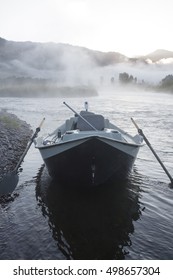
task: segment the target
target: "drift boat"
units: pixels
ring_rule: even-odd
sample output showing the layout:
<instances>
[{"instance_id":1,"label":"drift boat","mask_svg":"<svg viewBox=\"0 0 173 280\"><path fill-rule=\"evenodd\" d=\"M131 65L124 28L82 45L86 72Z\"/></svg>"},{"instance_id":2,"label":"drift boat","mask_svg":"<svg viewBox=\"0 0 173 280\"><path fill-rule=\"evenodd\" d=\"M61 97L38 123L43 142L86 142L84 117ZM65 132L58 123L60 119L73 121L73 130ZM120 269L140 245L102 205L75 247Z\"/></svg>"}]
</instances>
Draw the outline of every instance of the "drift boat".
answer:
<instances>
[{"instance_id":1,"label":"drift boat","mask_svg":"<svg viewBox=\"0 0 173 280\"><path fill-rule=\"evenodd\" d=\"M68 119L53 132L44 138L40 137L35 140L35 147L39 149L39 150L51 177L56 178L59 183L67 185L84 186L99 185L109 181L113 181L125 178L131 170L138 153L139 149L142 145L143 138L138 134L133 137L112 123L101 115L88 111L88 103L85 101L85 110L78 113L66 103L64 103L72 112L73 110L74 116Z\"/></svg>"}]
</instances>

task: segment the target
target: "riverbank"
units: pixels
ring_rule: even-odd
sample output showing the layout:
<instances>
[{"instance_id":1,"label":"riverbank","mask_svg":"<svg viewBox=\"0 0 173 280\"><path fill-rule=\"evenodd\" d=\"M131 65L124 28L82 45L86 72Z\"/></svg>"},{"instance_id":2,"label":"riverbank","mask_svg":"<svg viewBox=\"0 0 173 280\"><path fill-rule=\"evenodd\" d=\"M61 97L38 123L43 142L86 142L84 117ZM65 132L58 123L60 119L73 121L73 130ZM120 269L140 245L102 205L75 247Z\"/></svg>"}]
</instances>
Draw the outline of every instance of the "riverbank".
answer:
<instances>
[{"instance_id":1,"label":"riverbank","mask_svg":"<svg viewBox=\"0 0 173 280\"><path fill-rule=\"evenodd\" d=\"M0 181L1 181L4 175L10 172L14 169L20 158L25 149L32 132L30 125L28 124L24 121L19 119L16 115L9 113L5 110L1 110L0 113L0 131L1 135L0 140Z\"/></svg>"},{"instance_id":2,"label":"riverbank","mask_svg":"<svg viewBox=\"0 0 173 280\"><path fill-rule=\"evenodd\" d=\"M58 97L61 98L61 97L65 98L72 97L70 98L83 97L87 97L98 96L98 94L97 89L92 86L81 85L75 86L58 86L57 83L50 80L42 79L20 78L8 78L4 79L0 79L0 97L18 97L27 98L34 97L41 98L39 97L46 98L52 97L54 98Z\"/></svg>"}]
</instances>

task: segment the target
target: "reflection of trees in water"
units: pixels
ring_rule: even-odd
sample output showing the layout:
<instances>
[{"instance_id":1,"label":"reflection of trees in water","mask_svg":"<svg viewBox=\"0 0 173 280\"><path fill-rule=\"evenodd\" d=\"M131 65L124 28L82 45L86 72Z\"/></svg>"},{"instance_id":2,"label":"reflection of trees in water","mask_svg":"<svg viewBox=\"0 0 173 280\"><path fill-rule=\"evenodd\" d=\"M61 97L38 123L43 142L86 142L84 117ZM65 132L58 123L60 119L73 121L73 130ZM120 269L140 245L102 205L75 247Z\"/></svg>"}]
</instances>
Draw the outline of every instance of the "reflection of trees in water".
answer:
<instances>
[{"instance_id":1,"label":"reflection of trees in water","mask_svg":"<svg viewBox=\"0 0 173 280\"><path fill-rule=\"evenodd\" d=\"M124 259L127 252L126 246L131 246L130 234L134 232L134 228L133 221L139 219L141 213L138 199L139 195L139 184L133 184L131 180L116 185L106 185L91 189L83 190L76 189L72 186L69 188L59 186L56 182L49 180L45 170L39 174L37 182L36 196L40 206L41 206L43 215L48 217L51 230L59 248L68 259Z\"/></svg>"}]
</instances>

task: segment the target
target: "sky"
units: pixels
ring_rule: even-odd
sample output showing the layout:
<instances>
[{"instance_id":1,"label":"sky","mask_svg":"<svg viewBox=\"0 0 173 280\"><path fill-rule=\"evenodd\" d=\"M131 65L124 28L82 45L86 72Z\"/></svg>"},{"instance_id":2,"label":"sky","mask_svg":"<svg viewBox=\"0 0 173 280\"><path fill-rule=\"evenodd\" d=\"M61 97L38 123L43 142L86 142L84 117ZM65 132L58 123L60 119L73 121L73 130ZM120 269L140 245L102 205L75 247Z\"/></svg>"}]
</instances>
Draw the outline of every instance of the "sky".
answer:
<instances>
[{"instance_id":1,"label":"sky","mask_svg":"<svg viewBox=\"0 0 173 280\"><path fill-rule=\"evenodd\" d=\"M173 0L0 0L0 37L8 40L17 41L49 42L62 43L66 43L77 46L82 46L87 48L106 52L111 51L119 52L128 56L132 56L145 55L158 49L164 49L173 51L173 41L172 36L173 18L172 14L173 8Z\"/></svg>"}]
</instances>

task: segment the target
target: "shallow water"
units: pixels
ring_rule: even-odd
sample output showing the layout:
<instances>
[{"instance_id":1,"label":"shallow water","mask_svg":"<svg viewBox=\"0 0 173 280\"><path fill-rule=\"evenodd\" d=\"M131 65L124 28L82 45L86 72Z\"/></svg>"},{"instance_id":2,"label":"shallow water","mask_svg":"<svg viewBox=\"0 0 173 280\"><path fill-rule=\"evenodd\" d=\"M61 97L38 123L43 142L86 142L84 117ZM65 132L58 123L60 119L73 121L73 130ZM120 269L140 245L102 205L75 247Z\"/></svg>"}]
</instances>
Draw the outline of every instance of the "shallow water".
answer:
<instances>
[{"instance_id":1,"label":"shallow water","mask_svg":"<svg viewBox=\"0 0 173 280\"><path fill-rule=\"evenodd\" d=\"M88 190L77 190L73 187L64 189L52 180L49 176L38 151L32 146L28 153L22 166L23 170L20 174L19 183L15 191L16 195L13 201L0 204L0 259L173 259L173 221L172 217L173 201L173 190L169 184L169 179L146 145L139 151L139 153L130 177L125 181ZM173 177L173 144L172 140L173 130L173 95L164 93L138 92L125 92L121 93L110 91L106 93L102 92L98 97L65 99L67 103L77 111L82 110L84 101L89 101L90 110L102 114L123 129L132 134L136 135L136 130L130 119L131 117L135 119L170 172ZM59 98L49 99L39 98L35 99L5 98L0 98L0 108L4 108L30 123L34 131L44 117L47 117L40 134L45 134L54 129L72 114L63 104L64 99Z\"/></svg>"}]
</instances>

